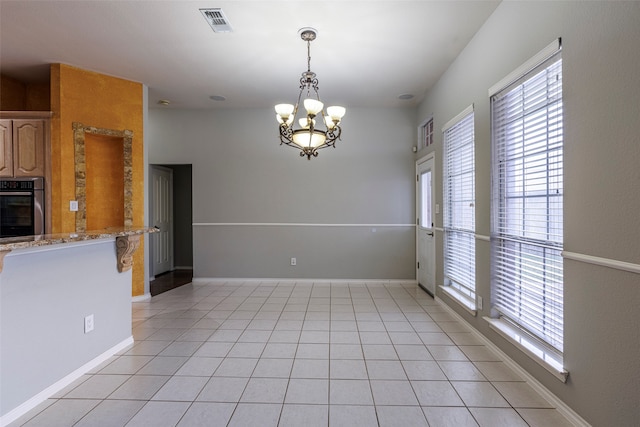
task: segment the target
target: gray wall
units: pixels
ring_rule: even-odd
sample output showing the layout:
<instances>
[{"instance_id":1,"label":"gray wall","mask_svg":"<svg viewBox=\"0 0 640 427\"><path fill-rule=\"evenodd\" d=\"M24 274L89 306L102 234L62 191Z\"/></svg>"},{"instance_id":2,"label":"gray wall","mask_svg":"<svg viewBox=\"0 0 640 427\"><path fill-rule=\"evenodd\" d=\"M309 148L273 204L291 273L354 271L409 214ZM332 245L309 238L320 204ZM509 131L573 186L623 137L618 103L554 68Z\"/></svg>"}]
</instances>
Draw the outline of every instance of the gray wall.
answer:
<instances>
[{"instance_id":1,"label":"gray wall","mask_svg":"<svg viewBox=\"0 0 640 427\"><path fill-rule=\"evenodd\" d=\"M193 165L193 218L194 226L194 277L385 279L415 279L414 192L414 160L411 148L415 143L414 110L349 108L344 120L343 141L338 141L338 148L322 150L319 156L310 161L300 157L297 151L279 144L275 114L271 108L222 111L150 110L149 159L151 164L187 163ZM297 257L298 266L290 266L290 257Z\"/></svg>"},{"instance_id":2,"label":"gray wall","mask_svg":"<svg viewBox=\"0 0 640 427\"><path fill-rule=\"evenodd\" d=\"M78 244L67 244L30 250L14 250L4 258L4 265L0 279L0 370L2 377L0 384L0 415L4 415L115 346L131 338L131 270L118 274L114 238ZM84 334L84 317L94 313L94 331Z\"/></svg>"},{"instance_id":3,"label":"gray wall","mask_svg":"<svg viewBox=\"0 0 640 427\"><path fill-rule=\"evenodd\" d=\"M476 158L476 233L487 237L490 233L490 126L488 89L556 38L562 36L565 127L565 251L640 264L640 101L640 2L503 2L419 106L415 124L432 115L436 130L469 105L475 104ZM640 296L640 277L636 274L577 261L565 260L565 330L564 363L570 374L567 384L563 384L491 331L481 316L489 316L490 304L484 303L484 311L473 318L439 291L439 296L594 426L636 426L640 415L640 325L638 319ZM490 301L490 246L488 242L477 240L477 292L486 302ZM436 131L436 144L418 155L435 150L438 170L442 170L442 133ZM442 239L438 237L437 283L442 283ZM443 202L441 187L437 193L438 204ZM442 227L442 216L437 216L436 223Z\"/></svg>"}]
</instances>

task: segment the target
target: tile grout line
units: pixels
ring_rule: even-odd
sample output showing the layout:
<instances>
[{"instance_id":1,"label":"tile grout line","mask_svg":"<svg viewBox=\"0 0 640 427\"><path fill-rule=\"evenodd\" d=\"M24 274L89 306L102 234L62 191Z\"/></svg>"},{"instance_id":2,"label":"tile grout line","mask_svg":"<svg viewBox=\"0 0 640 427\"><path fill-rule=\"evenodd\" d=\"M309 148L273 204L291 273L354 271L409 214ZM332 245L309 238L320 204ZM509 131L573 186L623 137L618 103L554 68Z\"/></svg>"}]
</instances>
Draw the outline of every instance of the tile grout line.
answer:
<instances>
[{"instance_id":1,"label":"tile grout line","mask_svg":"<svg viewBox=\"0 0 640 427\"><path fill-rule=\"evenodd\" d=\"M331 349L336 344L332 338L332 332L342 332L342 326L334 323L343 320L347 321L348 316L343 313L353 313L354 328L359 340L359 347L366 374L372 401L372 406L377 422L380 423L378 407L395 406L391 405L377 404L373 389L373 380L370 375L368 360L378 360L366 358L361 333L366 331L361 330L362 326L358 318L358 313L366 313L375 312L381 323L388 341L405 376L407 381L411 387L419 408L425 420L427 420L423 407L420 403L417 392L400 355L398 346L411 344L402 344L402 339L399 335L392 339L392 332L402 333L404 330L390 330L391 327L395 328L402 325L393 325L387 322L399 321L396 316L401 314L403 318L402 322L408 323L411 332L419 337L422 344L416 345L422 347L440 369L442 369L440 362L448 360L437 360L427 344L422 339L416 325L411 322L417 322L414 316L410 316L411 313L422 313L431 319L438 327L443 335L452 341L454 347L464 354L465 360L475 369L479 371L481 376L484 380L453 380L445 373L446 381L452 388L457 396L463 403L464 407L472 418L477 421L476 416L470 409L481 408L495 408L482 406L468 406L453 384L457 382L469 381L489 384L499 397L505 400L509 408L525 423L524 419L516 407L511 404L504 393L497 389L494 383L499 382L523 382L513 380L505 381L491 380L477 367L476 362L460 348L466 345L470 346L485 347L480 344L458 344L453 339L453 334L460 333L453 330L442 330L442 323L448 321L440 316L440 320L434 320L429 309L430 305L425 303L424 299L420 300L402 285L396 289L390 289L389 284L377 285L370 289L369 284L353 288L348 283L345 289L349 299L350 311L343 311L341 306L347 304L336 304L340 300L348 298L342 292L338 292L336 285L330 282L326 285L320 286L314 283L309 288L308 292L296 293L297 282L290 287L284 305L280 308L279 313L273 328L268 329L269 333L265 341L256 335L254 343L253 338L246 338L250 341L240 341L245 333L249 331L265 331L261 329L249 329L252 322L259 320L274 320L267 317L262 318L259 314L271 298L282 298L273 296L280 285L279 282L273 285L269 284L270 290L268 294L258 292L263 283L256 285L248 285L244 282L236 286L223 285L225 295L213 297L218 294L216 288L206 294L201 288L195 288L203 292L196 297L192 294L189 298L189 304L186 303L186 299L181 300L177 294L174 298L167 298L159 301L157 306L159 311L144 318L137 326L143 327L144 323L150 320L169 320L165 322L155 322L163 326L151 327L152 332L147 334L140 342L155 342L163 340L148 340L155 334L168 329L185 329L182 333L167 340L168 344L154 354L149 356L149 360L132 371L134 373L118 373L110 374L100 373L119 359L124 360L128 357L146 356L145 355L125 354L135 348L136 344L116 356L97 371L86 375L90 378L105 375L127 376L127 379L103 398L89 399L98 401L98 403L81 416L76 423L80 423L100 405L104 402L118 400L109 398L124 386L128 381L136 376L148 376L158 375L151 372L147 374L137 374L157 358L168 357L183 357L184 361L175 370L171 375L160 375L168 377L149 399L144 400L147 404L153 401L154 397L175 377L202 377L202 375L176 375L185 364L207 343L216 341L208 341L219 331L241 331L235 339L229 337L230 346L220 358L221 362L211 373L208 378L192 400L187 401L161 400L163 402L174 402L189 403L177 422L183 419L202 394L208 382L215 378L215 374L225 360L255 358L247 356L232 357L228 356L238 344L264 344L242 390L236 402L232 402L235 406L227 421L230 425L241 403L242 397L247 390L252 379L260 377L254 377L259 364L263 357L280 320L301 321L300 329L295 329L294 332L298 332L292 363L287 380L282 402L278 403L280 410L278 417L278 421L282 420L286 403L287 394L291 381L296 360L302 360L297 357L304 331L315 331L315 329L305 329L305 323L312 320L307 318L311 312L310 310L314 296L314 288L318 290L328 289L329 296L328 319L328 341L327 346L328 350L327 367L327 404L314 404L314 406L326 406L328 419L330 419L331 407L349 406L353 404L341 403L331 404L332 361L341 360L332 358ZM198 339L193 341L199 343L193 350L182 351L178 347L188 347L188 345L172 345L182 343L190 343L187 338L194 339L196 335L191 336L185 335L192 331L202 329L208 329L203 322L203 328L194 327L202 320L209 319L207 316L217 310L217 307L225 305L221 308L227 312L226 316L213 331L206 340ZM178 303L180 313L175 313L175 319L196 319L187 314L191 311L207 311L200 318L189 326L184 328L170 328L171 317L154 317L170 314L171 303ZM73 399L74 398L65 398L89 379L86 379L67 391L60 398L54 399L54 403L34 414L24 422L28 422L47 410L51 406L61 401ZM248 321L242 329L220 329L223 323L229 320L243 320ZM288 311L286 305L290 302L294 305L298 305L298 301L292 301L292 298L302 298L303 294L306 301L304 312L297 311L298 307L293 307ZM206 298L219 299L214 305L206 310L202 309L206 302ZM362 289L366 290L368 296L366 300L371 299L371 306L363 302L361 304L353 299L364 300ZM299 316L293 315L283 319L283 314L288 312L293 313L303 313L301 320L294 320ZM176 355L160 355L169 348L175 348ZM129 421L136 417L146 405L144 405L129 417ZM325 298L325 292L319 292L317 298ZM261 299L259 306L251 306L248 304L256 304L257 298ZM189 321L177 322L182 326L190 323ZM131 323L137 323L141 318L134 318ZM245 403L267 404L267 402L247 402ZM147 308L144 313L148 313L154 308ZM187 353L191 351L189 355L178 355L183 352ZM273 379L281 377L263 377L267 379ZM244 303L246 310L241 309ZM235 378L233 377L218 377L222 378ZM521 408L528 409L528 405ZM531 408L538 408L538 406L531 406ZM337 325L341 327L334 330ZM257 322L254 326L260 326ZM252 316L248 319L243 317ZM379 291L384 288L384 292ZM393 306L389 303L393 301ZM385 317L385 313L390 314ZM223 343L228 341L219 341ZM348 358L343 360L352 360ZM317 311L321 313L325 311Z\"/></svg>"}]
</instances>

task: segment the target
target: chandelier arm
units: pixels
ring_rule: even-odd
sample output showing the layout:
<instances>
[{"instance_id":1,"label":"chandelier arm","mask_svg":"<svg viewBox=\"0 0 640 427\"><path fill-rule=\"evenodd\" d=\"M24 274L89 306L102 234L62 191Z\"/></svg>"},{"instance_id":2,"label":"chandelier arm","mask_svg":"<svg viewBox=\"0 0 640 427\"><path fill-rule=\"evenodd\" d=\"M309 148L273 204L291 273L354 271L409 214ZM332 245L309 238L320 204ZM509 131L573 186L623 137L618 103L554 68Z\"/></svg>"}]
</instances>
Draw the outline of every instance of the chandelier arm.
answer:
<instances>
[{"instance_id":1,"label":"chandelier arm","mask_svg":"<svg viewBox=\"0 0 640 427\"><path fill-rule=\"evenodd\" d=\"M335 143L336 141L341 139L341 129L339 125L337 125L332 129L327 131L326 134L327 138L325 142L325 146L330 146L335 148Z\"/></svg>"},{"instance_id":2,"label":"chandelier arm","mask_svg":"<svg viewBox=\"0 0 640 427\"><path fill-rule=\"evenodd\" d=\"M293 135L292 128L288 126L284 123L283 123L279 125L280 143L280 145L284 144L292 146L291 145L293 144L292 135Z\"/></svg>"}]
</instances>

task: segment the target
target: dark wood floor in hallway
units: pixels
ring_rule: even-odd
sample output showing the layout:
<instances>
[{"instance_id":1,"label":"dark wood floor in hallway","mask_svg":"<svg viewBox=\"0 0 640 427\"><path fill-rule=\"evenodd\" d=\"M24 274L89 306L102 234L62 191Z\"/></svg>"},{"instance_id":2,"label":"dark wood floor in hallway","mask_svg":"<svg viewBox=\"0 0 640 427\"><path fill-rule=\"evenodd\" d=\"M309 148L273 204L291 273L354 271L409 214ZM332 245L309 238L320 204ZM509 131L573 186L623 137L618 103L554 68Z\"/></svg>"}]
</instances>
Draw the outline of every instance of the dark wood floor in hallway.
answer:
<instances>
[{"instance_id":1,"label":"dark wood floor in hallway","mask_svg":"<svg viewBox=\"0 0 640 427\"><path fill-rule=\"evenodd\" d=\"M156 276L154 280L150 282L150 290L151 296L155 296L188 283L191 283L193 275L193 270L189 269L180 269L164 273L160 275Z\"/></svg>"}]
</instances>

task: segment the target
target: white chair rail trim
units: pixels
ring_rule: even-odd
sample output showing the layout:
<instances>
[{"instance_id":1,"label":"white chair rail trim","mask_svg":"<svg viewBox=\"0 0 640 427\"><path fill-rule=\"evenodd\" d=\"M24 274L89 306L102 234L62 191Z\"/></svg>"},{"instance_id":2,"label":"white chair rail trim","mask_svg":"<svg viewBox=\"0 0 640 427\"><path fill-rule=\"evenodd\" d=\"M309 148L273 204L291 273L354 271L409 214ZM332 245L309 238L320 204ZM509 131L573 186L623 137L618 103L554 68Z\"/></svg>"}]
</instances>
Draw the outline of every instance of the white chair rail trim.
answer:
<instances>
[{"instance_id":1,"label":"white chair rail trim","mask_svg":"<svg viewBox=\"0 0 640 427\"><path fill-rule=\"evenodd\" d=\"M192 226L267 226L290 227L415 227L415 224L391 223L363 224L349 223L341 224L337 223L333 224L327 223L193 223Z\"/></svg>"},{"instance_id":2,"label":"white chair rail trim","mask_svg":"<svg viewBox=\"0 0 640 427\"><path fill-rule=\"evenodd\" d=\"M242 278L204 277L193 277L193 284L215 284L213 285L228 283L241 283L264 284L275 283L324 284L334 283L337 284L381 284L404 285L417 285L417 281L414 279L331 279L287 278Z\"/></svg>"},{"instance_id":3,"label":"white chair rail trim","mask_svg":"<svg viewBox=\"0 0 640 427\"><path fill-rule=\"evenodd\" d=\"M563 258L590 264L608 267L614 269L626 271L638 274L640 274L640 264L631 263L622 261L599 257L588 255L565 251L563 251L562 254Z\"/></svg>"}]
</instances>

